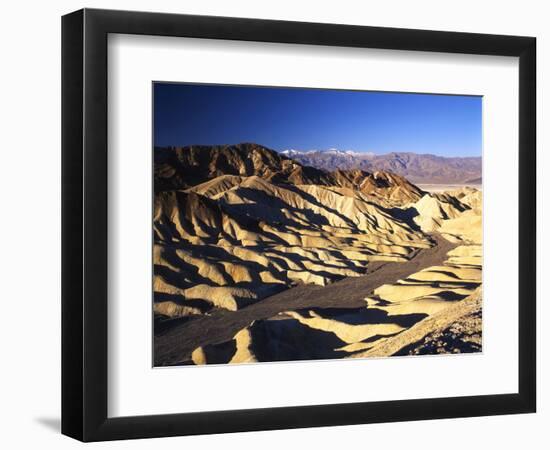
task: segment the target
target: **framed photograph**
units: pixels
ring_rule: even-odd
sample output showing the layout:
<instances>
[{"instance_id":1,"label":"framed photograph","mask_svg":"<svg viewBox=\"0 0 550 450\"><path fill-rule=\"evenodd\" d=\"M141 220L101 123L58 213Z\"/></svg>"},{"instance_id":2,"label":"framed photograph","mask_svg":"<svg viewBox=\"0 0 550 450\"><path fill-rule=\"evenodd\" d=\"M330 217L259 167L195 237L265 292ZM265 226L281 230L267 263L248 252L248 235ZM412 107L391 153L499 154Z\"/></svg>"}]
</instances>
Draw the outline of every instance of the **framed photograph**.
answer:
<instances>
[{"instance_id":1,"label":"framed photograph","mask_svg":"<svg viewBox=\"0 0 550 450\"><path fill-rule=\"evenodd\" d=\"M83 441L92 441L536 412L535 152L536 124L536 39L525 37L262 20L84 9L62 17L62 226L62 433Z\"/></svg>"}]
</instances>

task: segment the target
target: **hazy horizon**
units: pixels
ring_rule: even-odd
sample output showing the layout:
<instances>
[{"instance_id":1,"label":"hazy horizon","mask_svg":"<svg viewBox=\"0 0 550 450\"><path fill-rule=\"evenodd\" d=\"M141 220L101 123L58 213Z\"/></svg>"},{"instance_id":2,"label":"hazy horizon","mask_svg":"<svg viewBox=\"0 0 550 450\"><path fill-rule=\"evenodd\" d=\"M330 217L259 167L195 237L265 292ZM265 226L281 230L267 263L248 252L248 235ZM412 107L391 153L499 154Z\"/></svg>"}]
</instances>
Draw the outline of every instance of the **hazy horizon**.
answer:
<instances>
[{"instance_id":1,"label":"hazy horizon","mask_svg":"<svg viewBox=\"0 0 550 450\"><path fill-rule=\"evenodd\" d=\"M333 149L380 155L391 153L405 153L428 154L447 157L480 157L482 144L481 133L481 97L452 95L399 93L322 89L154 83L154 146L220 145L253 142L280 152L287 150L308 151L325 151Z\"/></svg>"}]
</instances>

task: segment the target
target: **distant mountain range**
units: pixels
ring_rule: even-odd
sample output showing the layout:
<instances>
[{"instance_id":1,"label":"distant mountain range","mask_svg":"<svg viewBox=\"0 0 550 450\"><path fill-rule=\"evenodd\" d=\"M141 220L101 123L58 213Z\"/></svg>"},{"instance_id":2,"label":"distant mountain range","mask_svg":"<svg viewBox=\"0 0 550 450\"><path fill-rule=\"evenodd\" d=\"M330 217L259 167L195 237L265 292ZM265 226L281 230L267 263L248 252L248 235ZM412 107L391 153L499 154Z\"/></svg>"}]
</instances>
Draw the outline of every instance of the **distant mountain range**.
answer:
<instances>
[{"instance_id":1,"label":"distant mountain range","mask_svg":"<svg viewBox=\"0 0 550 450\"><path fill-rule=\"evenodd\" d=\"M413 183L426 184L481 184L482 178L482 164L481 157L445 157L428 154L421 154L406 152L394 152L386 154L365 153L352 151L343 151L335 149L312 151L286 150L280 153L304 165L327 171L333 171L337 169L346 170L358 169L370 172L379 171L388 171L405 177Z\"/></svg>"}]
</instances>

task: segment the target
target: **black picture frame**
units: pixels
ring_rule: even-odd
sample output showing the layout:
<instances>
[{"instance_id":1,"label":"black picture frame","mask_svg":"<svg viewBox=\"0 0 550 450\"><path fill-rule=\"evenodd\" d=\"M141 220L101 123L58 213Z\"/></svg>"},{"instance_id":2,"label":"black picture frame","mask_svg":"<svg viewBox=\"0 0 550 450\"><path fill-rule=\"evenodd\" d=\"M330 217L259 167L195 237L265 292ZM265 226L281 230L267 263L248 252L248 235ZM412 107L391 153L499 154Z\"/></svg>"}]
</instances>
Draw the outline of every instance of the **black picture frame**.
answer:
<instances>
[{"instance_id":1,"label":"black picture frame","mask_svg":"<svg viewBox=\"0 0 550 450\"><path fill-rule=\"evenodd\" d=\"M433 419L536 412L536 155L536 39L531 37L462 33L234 18L84 9L62 17L62 433L83 441L92 441L261 430ZM519 57L519 220L519 384L517 393L446 398L438 398L207 412L108 418L107 413L108 386L107 377L107 251L108 247L107 214L107 38L109 33L202 38L231 40L473 54L514 56Z\"/></svg>"}]
</instances>

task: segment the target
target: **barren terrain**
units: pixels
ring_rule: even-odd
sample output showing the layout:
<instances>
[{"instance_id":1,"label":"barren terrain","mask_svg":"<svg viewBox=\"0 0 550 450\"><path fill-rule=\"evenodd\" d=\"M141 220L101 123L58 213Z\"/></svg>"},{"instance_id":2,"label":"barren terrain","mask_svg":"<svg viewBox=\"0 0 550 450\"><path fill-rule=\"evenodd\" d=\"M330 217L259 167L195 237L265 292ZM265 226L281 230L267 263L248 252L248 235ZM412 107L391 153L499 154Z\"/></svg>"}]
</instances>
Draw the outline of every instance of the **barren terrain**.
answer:
<instances>
[{"instance_id":1,"label":"barren terrain","mask_svg":"<svg viewBox=\"0 0 550 450\"><path fill-rule=\"evenodd\" d=\"M329 172L307 167L256 144L155 150L154 265L155 365L172 365L251 362L479 351L481 347L481 191L470 187L429 193L398 175L385 171L339 170Z\"/></svg>"}]
</instances>

